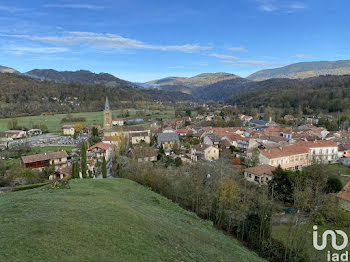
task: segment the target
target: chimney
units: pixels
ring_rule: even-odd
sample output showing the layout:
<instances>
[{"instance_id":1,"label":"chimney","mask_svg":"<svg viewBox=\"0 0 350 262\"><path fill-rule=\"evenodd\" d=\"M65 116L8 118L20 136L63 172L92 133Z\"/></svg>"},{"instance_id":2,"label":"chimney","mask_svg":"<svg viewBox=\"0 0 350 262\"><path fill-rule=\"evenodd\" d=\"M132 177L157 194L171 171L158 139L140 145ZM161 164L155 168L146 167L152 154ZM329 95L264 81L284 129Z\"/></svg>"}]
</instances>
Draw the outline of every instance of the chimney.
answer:
<instances>
[{"instance_id":1,"label":"chimney","mask_svg":"<svg viewBox=\"0 0 350 262\"><path fill-rule=\"evenodd\" d=\"M270 115L269 120L270 124L272 121L272 117Z\"/></svg>"}]
</instances>

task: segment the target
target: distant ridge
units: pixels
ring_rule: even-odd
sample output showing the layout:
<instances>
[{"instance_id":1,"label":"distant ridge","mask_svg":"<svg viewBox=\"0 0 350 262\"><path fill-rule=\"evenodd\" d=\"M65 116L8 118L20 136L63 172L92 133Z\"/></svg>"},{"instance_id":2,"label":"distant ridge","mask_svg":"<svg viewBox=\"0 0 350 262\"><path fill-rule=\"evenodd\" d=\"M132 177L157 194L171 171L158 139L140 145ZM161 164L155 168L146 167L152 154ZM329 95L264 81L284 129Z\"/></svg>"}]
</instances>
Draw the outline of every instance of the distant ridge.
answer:
<instances>
[{"instance_id":1,"label":"distant ridge","mask_svg":"<svg viewBox=\"0 0 350 262\"><path fill-rule=\"evenodd\" d=\"M126 81L118 78L110 74L106 73L101 73L97 74L87 70L69 71L58 71L51 69L35 69L24 73L28 76L45 80L60 82L78 82L92 84L103 84L108 86L129 87L136 87L136 85Z\"/></svg>"},{"instance_id":2,"label":"distant ridge","mask_svg":"<svg viewBox=\"0 0 350 262\"><path fill-rule=\"evenodd\" d=\"M274 78L280 78L301 79L323 75L343 75L350 74L350 60L339 60L337 61L329 61L307 62L302 62L293 64L278 68L273 69L269 69L258 71L248 76L247 79L256 81L260 81L269 79Z\"/></svg>"},{"instance_id":3,"label":"distant ridge","mask_svg":"<svg viewBox=\"0 0 350 262\"><path fill-rule=\"evenodd\" d=\"M14 73L19 74L19 72L12 68L7 67L3 66L0 66L0 73Z\"/></svg>"},{"instance_id":4,"label":"distant ridge","mask_svg":"<svg viewBox=\"0 0 350 262\"><path fill-rule=\"evenodd\" d=\"M148 84L152 84L168 86L175 85L173 86L179 85L188 87L192 88L206 85L213 84L220 81L233 79L240 78L239 76L233 74L220 72L218 73L205 73L201 74L191 77L169 77L161 79L150 81L146 83Z\"/></svg>"}]
</instances>

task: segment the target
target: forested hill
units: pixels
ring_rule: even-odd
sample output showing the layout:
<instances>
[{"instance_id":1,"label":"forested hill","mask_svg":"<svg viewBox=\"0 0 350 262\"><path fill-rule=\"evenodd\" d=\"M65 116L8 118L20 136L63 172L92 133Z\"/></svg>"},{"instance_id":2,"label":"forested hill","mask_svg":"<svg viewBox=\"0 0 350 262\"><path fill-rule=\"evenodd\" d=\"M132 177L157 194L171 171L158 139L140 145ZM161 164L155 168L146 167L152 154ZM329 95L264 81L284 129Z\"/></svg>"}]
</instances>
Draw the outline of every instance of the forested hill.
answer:
<instances>
[{"instance_id":1,"label":"forested hill","mask_svg":"<svg viewBox=\"0 0 350 262\"><path fill-rule=\"evenodd\" d=\"M247 77L249 80L260 81L273 78L280 78L301 79L323 75L341 75L350 74L350 60L340 60L336 61L326 61L306 62L302 62L293 64L278 68L262 70L254 73Z\"/></svg>"},{"instance_id":2,"label":"forested hill","mask_svg":"<svg viewBox=\"0 0 350 262\"><path fill-rule=\"evenodd\" d=\"M302 80L280 79L274 79L252 83L248 91L233 95L224 101L230 104L234 104L242 106L248 106L252 107L267 106L282 108L285 110L299 108L305 112L318 112L322 111L329 112L341 112L350 109L350 75L346 75L342 76L321 76Z\"/></svg>"},{"instance_id":3,"label":"forested hill","mask_svg":"<svg viewBox=\"0 0 350 262\"><path fill-rule=\"evenodd\" d=\"M127 87L133 87L134 84L118 78L110 74L106 73L101 73L97 74L86 70L72 71L58 71L51 69L35 69L24 73L27 75L32 77L41 79L45 80L61 82L78 82L92 84L104 84L108 86Z\"/></svg>"},{"instance_id":4,"label":"forested hill","mask_svg":"<svg viewBox=\"0 0 350 262\"><path fill-rule=\"evenodd\" d=\"M107 94L113 108L124 107L133 107L135 101L181 101L193 99L190 95L177 92L154 90L146 90L141 88L119 87L112 87L101 84L97 85L75 82L62 82L44 81L32 78L22 75L4 73L0 75L0 117L9 117L29 115L37 115L48 112L53 113L81 112L102 110L104 105L105 97Z\"/></svg>"}]
</instances>

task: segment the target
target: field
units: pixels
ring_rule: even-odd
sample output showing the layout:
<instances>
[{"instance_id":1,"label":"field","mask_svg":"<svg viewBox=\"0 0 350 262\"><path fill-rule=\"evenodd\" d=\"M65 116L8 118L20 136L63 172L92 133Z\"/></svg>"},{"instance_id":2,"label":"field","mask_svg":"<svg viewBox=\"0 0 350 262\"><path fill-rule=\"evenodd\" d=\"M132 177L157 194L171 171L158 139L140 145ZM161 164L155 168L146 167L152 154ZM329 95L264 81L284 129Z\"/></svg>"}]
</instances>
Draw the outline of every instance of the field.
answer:
<instances>
[{"instance_id":1,"label":"field","mask_svg":"<svg viewBox=\"0 0 350 262\"><path fill-rule=\"evenodd\" d=\"M30 116L24 117L20 117L16 118L18 121L18 126L23 126L29 128L36 124L45 124L48 128L49 132L61 132L61 127L65 124L75 124L73 123L62 123L61 120L66 117L66 114L56 114L52 115ZM112 112L114 118L120 117L128 111L129 116L133 116L148 117L152 120L158 118L172 118L176 116L173 110L163 110L165 111L157 110L144 111L140 110L115 110ZM98 124L103 125L103 112L85 112L81 113L72 113L71 115L76 118L79 117L85 117L86 121L82 122L83 125ZM0 119L0 132L8 131L8 121L11 119Z\"/></svg>"},{"instance_id":2,"label":"field","mask_svg":"<svg viewBox=\"0 0 350 262\"><path fill-rule=\"evenodd\" d=\"M344 186L348 181L349 183L350 177L350 168L347 167L339 163L336 164L328 165L329 170L342 181L343 185ZM349 175L347 176L341 176L343 175Z\"/></svg>"},{"instance_id":3,"label":"field","mask_svg":"<svg viewBox=\"0 0 350 262\"><path fill-rule=\"evenodd\" d=\"M202 261L221 261L250 262L263 260L234 240L214 228L211 223L200 219L194 214L181 208L167 199L134 182L124 179L110 179L98 180L70 180L71 189L64 189L52 191L46 187L6 194L0 197L0 261Z\"/></svg>"}]
</instances>

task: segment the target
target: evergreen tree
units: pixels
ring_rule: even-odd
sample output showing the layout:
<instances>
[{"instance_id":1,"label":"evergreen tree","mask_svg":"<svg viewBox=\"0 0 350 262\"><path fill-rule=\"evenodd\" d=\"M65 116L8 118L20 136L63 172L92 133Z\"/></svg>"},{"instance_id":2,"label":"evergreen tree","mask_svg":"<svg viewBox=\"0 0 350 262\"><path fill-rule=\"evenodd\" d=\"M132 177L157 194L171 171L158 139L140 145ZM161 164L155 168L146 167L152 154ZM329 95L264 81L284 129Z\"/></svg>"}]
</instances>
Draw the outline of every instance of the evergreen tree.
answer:
<instances>
[{"instance_id":1,"label":"evergreen tree","mask_svg":"<svg viewBox=\"0 0 350 262\"><path fill-rule=\"evenodd\" d=\"M84 142L82 143L81 152L81 165L82 173L82 177L85 178L87 177L87 166L86 151L86 147Z\"/></svg>"},{"instance_id":2,"label":"evergreen tree","mask_svg":"<svg viewBox=\"0 0 350 262\"><path fill-rule=\"evenodd\" d=\"M103 157L102 168L102 176L103 178L107 178L107 167L105 157Z\"/></svg>"}]
</instances>

